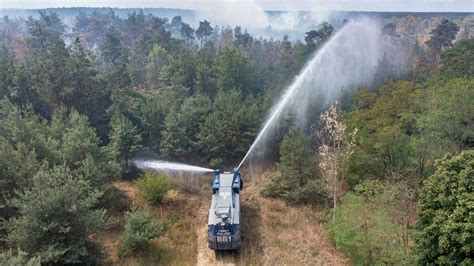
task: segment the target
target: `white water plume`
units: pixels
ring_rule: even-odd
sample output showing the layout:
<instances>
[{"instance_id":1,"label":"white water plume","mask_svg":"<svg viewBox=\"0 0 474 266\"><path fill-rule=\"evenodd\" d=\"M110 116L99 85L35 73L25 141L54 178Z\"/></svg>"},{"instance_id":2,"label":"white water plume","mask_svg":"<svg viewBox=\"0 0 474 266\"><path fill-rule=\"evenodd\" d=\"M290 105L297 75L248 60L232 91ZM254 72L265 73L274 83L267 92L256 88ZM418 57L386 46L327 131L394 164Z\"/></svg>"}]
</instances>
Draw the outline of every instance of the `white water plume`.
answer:
<instances>
[{"instance_id":1,"label":"white water plume","mask_svg":"<svg viewBox=\"0 0 474 266\"><path fill-rule=\"evenodd\" d=\"M383 55L381 32L381 28L378 22L366 18L350 22L342 28L321 48L317 52L292 83L285 91L281 98L272 109L271 113L257 137L238 167L239 169L251 153L255 151L256 147L261 146L274 130L285 112L292 111L300 123L304 123L307 112L308 104L316 102L320 103L325 107L337 100L343 91L368 84L373 80L378 62Z\"/></svg>"},{"instance_id":2,"label":"white water plume","mask_svg":"<svg viewBox=\"0 0 474 266\"><path fill-rule=\"evenodd\" d=\"M212 169L196 166L179 163L171 162L159 160L134 160L133 163L137 168L147 170L153 170L161 172L168 172L172 171L181 172L211 172L215 171Z\"/></svg>"}]
</instances>

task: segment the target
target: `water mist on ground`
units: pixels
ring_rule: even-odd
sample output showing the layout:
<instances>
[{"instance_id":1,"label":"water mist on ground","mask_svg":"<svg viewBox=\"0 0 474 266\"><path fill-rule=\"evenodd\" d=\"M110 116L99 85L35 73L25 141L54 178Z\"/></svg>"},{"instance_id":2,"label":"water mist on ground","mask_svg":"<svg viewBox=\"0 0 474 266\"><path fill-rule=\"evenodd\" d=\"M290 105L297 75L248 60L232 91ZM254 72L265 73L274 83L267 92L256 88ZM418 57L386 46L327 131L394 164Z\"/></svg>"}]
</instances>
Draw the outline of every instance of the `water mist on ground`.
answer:
<instances>
[{"instance_id":1,"label":"water mist on ground","mask_svg":"<svg viewBox=\"0 0 474 266\"><path fill-rule=\"evenodd\" d=\"M383 57L381 26L378 22L367 18L363 18L356 21L349 22L336 33L323 47L318 50L289 87L285 91L279 101L275 104L259 134L238 167L240 168L249 156L258 149L264 147L266 142L271 136L284 114L291 111L296 117L298 123L304 126L308 105L316 102L326 107L338 99L343 91L370 84L374 78L378 62Z\"/></svg>"},{"instance_id":2,"label":"water mist on ground","mask_svg":"<svg viewBox=\"0 0 474 266\"><path fill-rule=\"evenodd\" d=\"M153 170L161 172L171 172L169 171L178 172L190 172L197 173L201 172L204 173L213 172L214 170L212 169L189 165L180 163L164 161L160 160L134 160L133 163L137 168L145 170Z\"/></svg>"}]
</instances>

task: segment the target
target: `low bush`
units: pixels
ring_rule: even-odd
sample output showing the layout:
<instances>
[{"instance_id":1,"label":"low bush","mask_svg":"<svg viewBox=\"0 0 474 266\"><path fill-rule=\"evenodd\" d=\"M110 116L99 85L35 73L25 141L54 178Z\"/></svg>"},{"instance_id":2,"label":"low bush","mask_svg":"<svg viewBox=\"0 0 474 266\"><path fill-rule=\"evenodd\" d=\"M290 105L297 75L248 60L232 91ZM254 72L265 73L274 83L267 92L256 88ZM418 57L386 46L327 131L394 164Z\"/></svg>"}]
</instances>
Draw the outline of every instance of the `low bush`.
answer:
<instances>
[{"instance_id":1,"label":"low bush","mask_svg":"<svg viewBox=\"0 0 474 266\"><path fill-rule=\"evenodd\" d=\"M172 188L172 181L166 178L163 174L145 173L136 181L137 188L138 186L139 193L144 199L152 203L160 203L163 199L164 195Z\"/></svg>"},{"instance_id":2,"label":"low bush","mask_svg":"<svg viewBox=\"0 0 474 266\"><path fill-rule=\"evenodd\" d=\"M123 243L122 247L120 251L121 256L130 256L133 252L145 249L148 245L148 241L154 238L161 236L165 231L165 225L159 220L153 219L151 215L150 211L148 207L141 209L137 209L136 207L132 207L131 211L126 212L126 223L124 232L122 238Z\"/></svg>"},{"instance_id":3,"label":"low bush","mask_svg":"<svg viewBox=\"0 0 474 266\"><path fill-rule=\"evenodd\" d=\"M410 213L409 209L413 207L408 205L412 202L405 197L407 192L411 192L407 186L402 183L394 183L375 181L367 181L356 186L354 192L349 192L341 198L341 203L336 209L336 219L331 223L327 225L328 234L337 248L349 257L353 265L416 265L416 254L412 253L413 240L411 236Z\"/></svg>"},{"instance_id":4,"label":"low bush","mask_svg":"<svg viewBox=\"0 0 474 266\"><path fill-rule=\"evenodd\" d=\"M104 208L109 212L117 212L122 213L128 209L130 205L130 199L129 199L124 191L115 187L109 187L104 190L104 193L100 199L98 206L99 207Z\"/></svg>"}]
</instances>

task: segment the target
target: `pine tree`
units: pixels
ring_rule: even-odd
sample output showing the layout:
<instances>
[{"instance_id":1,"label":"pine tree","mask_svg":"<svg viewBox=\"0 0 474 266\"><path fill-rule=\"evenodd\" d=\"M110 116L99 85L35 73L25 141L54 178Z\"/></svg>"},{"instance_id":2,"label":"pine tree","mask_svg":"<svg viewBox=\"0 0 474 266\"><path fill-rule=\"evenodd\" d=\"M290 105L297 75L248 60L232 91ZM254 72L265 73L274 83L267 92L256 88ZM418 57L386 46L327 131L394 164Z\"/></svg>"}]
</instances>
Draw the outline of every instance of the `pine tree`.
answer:
<instances>
[{"instance_id":1,"label":"pine tree","mask_svg":"<svg viewBox=\"0 0 474 266\"><path fill-rule=\"evenodd\" d=\"M313 157L310 150L310 141L308 137L304 135L303 131L298 128L292 128L288 134L283 140L280 146L280 161L278 165L279 175L272 177L272 183L261 192L267 196L281 197L290 202L296 203L300 202L305 203L322 203L326 201L326 195L321 185L320 178L317 172L317 167L312 158Z\"/></svg>"},{"instance_id":2,"label":"pine tree","mask_svg":"<svg viewBox=\"0 0 474 266\"><path fill-rule=\"evenodd\" d=\"M241 90L246 95L251 93L256 94L255 87L255 77L250 62L243 54L236 50L225 48L218 56L214 66L217 77L215 82L218 90L227 90L234 89Z\"/></svg>"},{"instance_id":3,"label":"pine tree","mask_svg":"<svg viewBox=\"0 0 474 266\"><path fill-rule=\"evenodd\" d=\"M18 210L18 216L10 219L4 225L7 231L6 243L13 249L19 249L27 253L29 258L40 257L42 264L66 264L81 263L88 264L93 263L96 259L97 250L92 244L88 238L90 234L104 229L112 222L105 214L105 210L94 209L102 193L91 188L89 182L80 177L73 176L67 168L57 167L51 170L40 170L33 179L32 187L21 192L11 202L11 206Z\"/></svg>"},{"instance_id":4,"label":"pine tree","mask_svg":"<svg viewBox=\"0 0 474 266\"><path fill-rule=\"evenodd\" d=\"M194 90L194 82L196 74L195 63L194 55L190 51L186 50L172 57L162 69L161 68L160 78L165 81L170 85L175 87L182 86L188 89L191 94Z\"/></svg>"},{"instance_id":5,"label":"pine tree","mask_svg":"<svg viewBox=\"0 0 474 266\"><path fill-rule=\"evenodd\" d=\"M174 30L175 36L175 38L179 39L180 30L183 24L181 16L174 16L171 21L170 23L170 27L173 32Z\"/></svg>"},{"instance_id":6,"label":"pine tree","mask_svg":"<svg viewBox=\"0 0 474 266\"><path fill-rule=\"evenodd\" d=\"M113 117L111 121L111 127L109 149L112 155L120 162L124 162L127 167L129 160L133 154L141 148L141 142L142 138L135 125L131 121L121 114L118 114Z\"/></svg>"},{"instance_id":7,"label":"pine tree","mask_svg":"<svg viewBox=\"0 0 474 266\"><path fill-rule=\"evenodd\" d=\"M36 159L36 155L34 150L29 150L24 143L19 143L15 146L13 146L0 136L0 216L4 219L8 219L16 213L15 209L7 205L8 200L11 200L15 193L15 191L19 191L30 186L32 182L32 178L41 167L40 163ZM4 233L0 231L0 236Z\"/></svg>"},{"instance_id":8,"label":"pine tree","mask_svg":"<svg viewBox=\"0 0 474 266\"><path fill-rule=\"evenodd\" d=\"M189 24L183 23L182 24L180 28L180 33L181 35L184 39L187 45L192 45L195 38L194 35L195 34L194 30Z\"/></svg>"},{"instance_id":9,"label":"pine tree","mask_svg":"<svg viewBox=\"0 0 474 266\"><path fill-rule=\"evenodd\" d=\"M69 87L71 91L70 101L67 106L72 107L79 112L86 115L90 119L91 125L95 127L100 137L103 139L105 138L106 124L108 120L105 114L108 107L108 99L110 96L110 92L107 88L103 88L101 84L102 80L94 66L91 58L92 56L89 52L84 49L78 37L75 41L70 49L70 59L68 62L68 69L70 69Z\"/></svg>"},{"instance_id":10,"label":"pine tree","mask_svg":"<svg viewBox=\"0 0 474 266\"><path fill-rule=\"evenodd\" d=\"M35 105L35 110L45 118L50 118L55 108L61 105L69 105L71 102L71 90L69 86L70 76L70 72L67 64L69 60L70 56L63 40L58 38L54 43L38 51L30 64L27 68L31 86L35 93L38 99L33 99L30 97Z\"/></svg>"},{"instance_id":11,"label":"pine tree","mask_svg":"<svg viewBox=\"0 0 474 266\"><path fill-rule=\"evenodd\" d=\"M62 151L64 159L71 167L75 167L89 155L93 158L98 161L103 158L101 150L99 146L99 140L95 133L94 129L90 127L87 119L84 115L80 115L78 112L73 111L69 115L68 121L69 125L66 129L62 137L63 139Z\"/></svg>"},{"instance_id":12,"label":"pine tree","mask_svg":"<svg viewBox=\"0 0 474 266\"><path fill-rule=\"evenodd\" d=\"M174 103L167 100L167 98L162 95L153 95L148 97L144 97L140 105L140 118L143 130L143 141L144 145L150 148L154 151L159 151L166 116L170 109L173 109Z\"/></svg>"},{"instance_id":13,"label":"pine tree","mask_svg":"<svg viewBox=\"0 0 474 266\"><path fill-rule=\"evenodd\" d=\"M207 95L211 97L215 95L212 81L213 75L212 67L214 63L215 58L215 54L211 49L207 48L203 48L197 53L196 60L196 70L195 87L195 91L204 95Z\"/></svg>"},{"instance_id":14,"label":"pine tree","mask_svg":"<svg viewBox=\"0 0 474 266\"><path fill-rule=\"evenodd\" d=\"M37 160L40 161L45 160L50 163L59 163L61 158L59 151L60 144L59 140L49 136L49 130L47 122L34 113L31 108L19 109L7 101L0 101L0 104L3 111L3 116L0 122L0 135L4 137L11 145L17 145L21 143L26 146L29 151L35 151Z\"/></svg>"},{"instance_id":15,"label":"pine tree","mask_svg":"<svg viewBox=\"0 0 474 266\"><path fill-rule=\"evenodd\" d=\"M189 146L184 142L185 136L185 130L184 126L180 121L180 117L181 115L178 110L172 110L167 116L164 122L162 137L160 145L160 151L161 155L165 158L172 159L176 159L181 158L186 154L186 150Z\"/></svg>"},{"instance_id":16,"label":"pine tree","mask_svg":"<svg viewBox=\"0 0 474 266\"><path fill-rule=\"evenodd\" d=\"M122 44L120 40L120 35L118 31L113 27L111 27L106 33L105 38L103 42L100 47L102 58L106 64L113 65L111 66L116 66L119 60L119 59L122 55Z\"/></svg>"},{"instance_id":17,"label":"pine tree","mask_svg":"<svg viewBox=\"0 0 474 266\"><path fill-rule=\"evenodd\" d=\"M143 250L148 245L148 241L154 238L161 236L166 230L165 225L159 220L153 219L150 210L147 206L143 209L137 209L134 205L131 211L126 212L126 223L124 233L122 237L123 245L120 251L121 255L126 256L131 254L136 251Z\"/></svg>"},{"instance_id":18,"label":"pine tree","mask_svg":"<svg viewBox=\"0 0 474 266\"><path fill-rule=\"evenodd\" d=\"M179 110L169 112L164 124L163 137L161 144L161 154L166 158L183 159L187 161L198 161L195 156L200 155L197 144L199 129L208 115L211 109L211 101L207 96L197 95L189 98L184 101Z\"/></svg>"},{"instance_id":19,"label":"pine tree","mask_svg":"<svg viewBox=\"0 0 474 266\"><path fill-rule=\"evenodd\" d=\"M197 30L196 31L196 35L201 41L201 47L203 47L203 40L205 44L206 43L207 43L209 37L213 31L213 29L209 21L205 20L199 22L199 26Z\"/></svg>"},{"instance_id":20,"label":"pine tree","mask_svg":"<svg viewBox=\"0 0 474 266\"><path fill-rule=\"evenodd\" d=\"M0 264L2 265L23 266L23 265L30 266L41 266L41 258L39 257L35 257L29 258L27 253L20 250L16 251L17 252L12 252L12 250L7 250L9 251L2 252L0 255Z\"/></svg>"},{"instance_id":21,"label":"pine tree","mask_svg":"<svg viewBox=\"0 0 474 266\"><path fill-rule=\"evenodd\" d=\"M1 47L0 48L0 99L10 94L10 91L13 85L13 79L15 68L7 50L5 46Z\"/></svg>"},{"instance_id":22,"label":"pine tree","mask_svg":"<svg viewBox=\"0 0 474 266\"><path fill-rule=\"evenodd\" d=\"M455 38L457 33L459 30L459 26L454 23L449 21L450 20L444 19L440 25L431 31L431 38L425 43L431 48L434 53L435 57L435 68L437 69L439 65L442 48L452 46L452 42Z\"/></svg>"},{"instance_id":23,"label":"pine tree","mask_svg":"<svg viewBox=\"0 0 474 266\"><path fill-rule=\"evenodd\" d=\"M44 49L52 46L56 42L61 39L63 34L65 30L65 25L61 21L58 14L54 12L48 14L46 11L39 11L39 18L34 18L33 16L29 16L26 21L26 25L30 36L27 41L30 47L36 50L39 49Z\"/></svg>"},{"instance_id":24,"label":"pine tree","mask_svg":"<svg viewBox=\"0 0 474 266\"><path fill-rule=\"evenodd\" d=\"M233 89L228 91L219 91L216 96L212 105L210 112L200 124L200 128L196 145L203 155L202 159L208 162L211 161L215 162L213 166L216 166L223 162L230 162L235 163L235 158L242 158L250 146L258 130L260 119L260 111L258 103L254 98L250 97L244 98L241 92Z\"/></svg>"},{"instance_id":25,"label":"pine tree","mask_svg":"<svg viewBox=\"0 0 474 266\"><path fill-rule=\"evenodd\" d=\"M312 30L308 32L306 32L305 41L308 42L316 42L318 46L327 41L334 31L334 27L330 24L326 22L323 22L318 30Z\"/></svg>"}]
</instances>

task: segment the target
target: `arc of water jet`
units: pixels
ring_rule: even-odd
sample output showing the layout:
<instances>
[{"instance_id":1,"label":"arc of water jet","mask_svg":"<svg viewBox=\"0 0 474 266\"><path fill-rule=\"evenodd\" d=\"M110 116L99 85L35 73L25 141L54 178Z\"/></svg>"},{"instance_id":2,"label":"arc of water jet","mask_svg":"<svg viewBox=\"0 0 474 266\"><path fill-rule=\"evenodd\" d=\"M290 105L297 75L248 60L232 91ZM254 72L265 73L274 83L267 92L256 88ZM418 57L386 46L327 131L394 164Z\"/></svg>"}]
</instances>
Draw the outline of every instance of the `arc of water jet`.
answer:
<instances>
[{"instance_id":1,"label":"arc of water jet","mask_svg":"<svg viewBox=\"0 0 474 266\"><path fill-rule=\"evenodd\" d=\"M284 107L295 91L296 86L291 86L294 87L290 89L283 95L282 99L275 110L272 115L262 129L252 145L251 146L246 154L238 166L237 169L241 169L240 168L247 158L251 153L256 145L262 137L267 129L280 114Z\"/></svg>"},{"instance_id":2,"label":"arc of water jet","mask_svg":"<svg viewBox=\"0 0 474 266\"><path fill-rule=\"evenodd\" d=\"M322 87L319 92L326 96L334 97L344 87L356 84L361 85L373 78L375 66L381 55L378 46L379 41L378 39L380 30L378 25L372 21L367 19L363 19L348 23L333 36L327 42L320 50L315 53L310 61L303 69L293 82L287 89L275 106L273 111L246 154L238 166L239 169L270 129L270 128L280 116L289 103L293 101L295 96L301 92L299 88L304 87L305 83L313 81L322 83L317 85ZM333 70L333 73L319 72L319 75L311 76L314 68L322 64L326 67L327 63L330 63L328 69ZM324 77L331 80L330 84L324 80L313 80ZM309 96L309 90L301 98ZM329 55L333 61L327 62ZM334 74L327 77L322 75L328 74ZM336 47L342 51L335 51ZM375 27L367 27L368 24ZM303 101L307 99L300 99Z\"/></svg>"},{"instance_id":3,"label":"arc of water jet","mask_svg":"<svg viewBox=\"0 0 474 266\"><path fill-rule=\"evenodd\" d=\"M165 161L159 160L134 160L133 162L137 168L144 169L152 169L158 171L178 171L199 172L213 172L214 170L212 169L196 166L179 163Z\"/></svg>"},{"instance_id":4,"label":"arc of water jet","mask_svg":"<svg viewBox=\"0 0 474 266\"><path fill-rule=\"evenodd\" d=\"M238 170L240 168L247 158L251 153L269 127L280 115L286 105L295 93L300 86L308 72L313 66L316 61L317 57L319 53L317 53L310 62L304 69L301 73L293 83L288 89L282 97L274 111L264 126L244 157L238 166Z\"/></svg>"}]
</instances>

